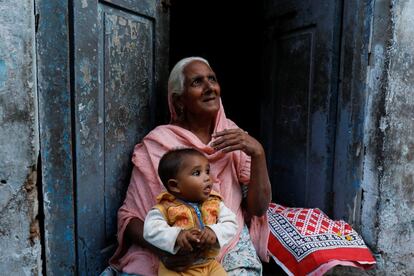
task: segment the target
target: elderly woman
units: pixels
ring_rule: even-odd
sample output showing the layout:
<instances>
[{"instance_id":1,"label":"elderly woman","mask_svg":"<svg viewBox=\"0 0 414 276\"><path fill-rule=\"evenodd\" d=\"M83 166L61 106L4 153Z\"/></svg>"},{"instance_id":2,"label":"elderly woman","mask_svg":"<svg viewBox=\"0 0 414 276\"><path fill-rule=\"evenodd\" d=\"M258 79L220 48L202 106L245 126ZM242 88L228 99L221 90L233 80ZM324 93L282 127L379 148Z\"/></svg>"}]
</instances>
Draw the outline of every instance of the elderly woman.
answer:
<instances>
[{"instance_id":1,"label":"elderly woman","mask_svg":"<svg viewBox=\"0 0 414 276\"><path fill-rule=\"evenodd\" d=\"M268 262L267 245L269 231L265 214L271 199L271 187L269 181L264 150L260 143L230 120L226 118L220 96L220 87L215 74L205 59L198 57L191 57L179 61L172 70L168 82L168 96L171 119L170 124L156 127L135 148L132 159L134 166L126 198L118 213L118 235L119 247L110 262L113 267L127 275L156 275L160 258L168 268L178 271L182 270L194 260L196 253L184 255L180 254L173 256L154 248L143 239L143 222L147 213L155 203L155 198L164 188L156 173L160 158L170 149L181 147L193 147L204 153L209 160L214 184L212 188L221 194L226 205L237 215L238 227L237 235L221 252L218 258L229 275L260 275L262 268L259 258Z\"/></svg>"}]
</instances>

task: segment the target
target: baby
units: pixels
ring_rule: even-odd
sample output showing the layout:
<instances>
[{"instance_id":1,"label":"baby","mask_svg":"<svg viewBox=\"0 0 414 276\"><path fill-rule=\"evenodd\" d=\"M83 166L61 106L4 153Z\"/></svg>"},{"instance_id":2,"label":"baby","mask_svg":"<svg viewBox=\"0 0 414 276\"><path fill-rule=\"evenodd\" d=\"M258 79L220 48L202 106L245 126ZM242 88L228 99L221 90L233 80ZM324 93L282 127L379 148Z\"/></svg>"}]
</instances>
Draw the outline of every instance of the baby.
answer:
<instances>
[{"instance_id":1,"label":"baby","mask_svg":"<svg viewBox=\"0 0 414 276\"><path fill-rule=\"evenodd\" d=\"M144 238L150 243L164 251L175 254L179 251L187 251L200 250L200 258L183 272L179 273L169 270L160 262L158 275L226 275L225 270L215 259L221 248L231 241L237 231L236 215L224 205L219 194L212 190L212 182L210 176L210 166L207 158L200 152L191 148L171 150L161 158L158 169L159 176L168 192L161 193L157 198L158 203L148 213L144 223Z\"/></svg>"}]
</instances>

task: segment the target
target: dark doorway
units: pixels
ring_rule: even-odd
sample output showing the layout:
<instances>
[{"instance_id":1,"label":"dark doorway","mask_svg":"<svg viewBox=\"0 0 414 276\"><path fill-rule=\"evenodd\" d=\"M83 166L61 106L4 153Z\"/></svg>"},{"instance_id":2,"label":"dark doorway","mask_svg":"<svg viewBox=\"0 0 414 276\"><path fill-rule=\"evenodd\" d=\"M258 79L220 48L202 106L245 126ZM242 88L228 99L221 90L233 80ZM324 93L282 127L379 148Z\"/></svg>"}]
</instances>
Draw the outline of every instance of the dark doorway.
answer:
<instances>
[{"instance_id":1,"label":"dark doorway","mask_svg":"<svg viewBox=\"0 0 414 276\"><path fill-rule=\"evenodd\" d=\"M338 94L339 84L342 11L343 5L342 0L326 1L291 0L293 1L267 1L265 13L266 22L265 29L266 36L264 52L268 58L265 63L267 81L264 94L264 106L269 116L263 118L263 124L267 132L265 133L269 157L270 177L273 184L273 197L276 202L288 206L319 208L332 215L333 205L333 178Z\"/></svg>"},{"instance_id":2,"label":"dark doorway","mask_svg":"<svg viewBox=\"0 0 414 276\"><path fill-rule=\"evenodd\" d=\"M261 141L266 150L273 194L273 201L287 206L319 208L335 219L348 219L352 208L358 209L358 193L361 176L361 155L358 146L362 144L362 124L364 113L364 78L367 65L371 1L270 0L237 2L212 0L208 1L172 0L170 14L170 68L181 58L194 55L205 57L217 74L222 90L223 103L228 117ZM269 275L284 275L279 271L272 271Z\"/></svg>"},{"instance_id":3,"label":"dark doorway","mask_svg":"<svg viewBox=\"0 0 414 276\"><path fill-rule=\"evenodd\" d=\"M200 56L207 59L217 75L221 87L223 104L228 118L232 120L240 127L246 130L253 136L260 140L261 103L263 87L262 71L263 49L263 1L238 2L222 1L215 0L207 1L174 0L170 12L170 70L180 58L191 56ZM263 275L287 275L271 259L269 264L264 264Z\"/></svg>"},{"instance_id":4,"label":"dark doorway","mask_svg":"<svg viewBox=\"0 0 414 276\"><path fill-rule=\"evenodd\" d=\"M256 137L259 137L260 107L261 79L262 27L262 1L251 1L241 2L212 0L208 1L174 0L172 4L170 14L170 68L181 58L191 56L200 56L207 59L216 73L221 87L223 103L227 117Z\"/></svg>"},{"instance_id":5,"label":"dark doorway","mask_svg":"<svg viewBox=\"0 0 414 276\"><path fill-rule=\"evenodd\" d=\"M261 140L267 151L269 172L273 186L273 199L278 203L289 206L308 207L318 207L328 213L332 212L333 197L332 184L336 121L336 108L338 95L342 6L342 0L331 1L327 4L322 1L252 1L240 3L217 1L191 1L177 0L172 2L170 28L170 68L182 57L194 55L202 56L208 59L216 72L222 88L223 103L229 118Z\"/></svg>"}]
</instances>

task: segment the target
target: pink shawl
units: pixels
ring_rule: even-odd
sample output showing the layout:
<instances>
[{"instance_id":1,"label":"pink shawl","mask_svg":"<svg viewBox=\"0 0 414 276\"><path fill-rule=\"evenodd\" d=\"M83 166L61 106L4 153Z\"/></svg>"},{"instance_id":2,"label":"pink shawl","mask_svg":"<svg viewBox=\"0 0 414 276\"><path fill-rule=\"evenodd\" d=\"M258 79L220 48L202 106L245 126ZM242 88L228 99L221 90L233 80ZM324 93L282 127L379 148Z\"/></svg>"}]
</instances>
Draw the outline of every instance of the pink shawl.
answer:
<instances>
[{"instance_id":1,"label":"pink shawl","mask_svg":"<svg viewBox=\"0 0 414 276\"><path fill-rule=\"evenodd\" d=\"M241 151L237 151L225 154L221 152L217 152L212 148L199 140L192 132L177 126L170 124L156 127L135 147L132 159L134 166L125 201L118 212L118 239L119 245L116 252L110 261L111 265L124 272L132 274L157 275L158 267L158 258L149 251L136 245L126 248L124 241L124 231L131 219L138 218L143 221L147 213L156 203L156 196L165 190L157 174L158 163L163 154L172 148L193 147L205 153L211 165L211 172L214 184L213 189L220 193L225 203L237 216L239 226L238 234L229 245L221 250L219 261L237 242L241 231L244 225L244 220L241 206L242 196L240 183L248 184L250 179L250 157ZM251 238L259 256L263 260L268 261L267 245L269 234L269 229L267 223L267 216L255 217L251 220L250 229ZM214 132L237 127L232 121L226 118L222 104L217 115Z\"/></svg>"}]
</instances>

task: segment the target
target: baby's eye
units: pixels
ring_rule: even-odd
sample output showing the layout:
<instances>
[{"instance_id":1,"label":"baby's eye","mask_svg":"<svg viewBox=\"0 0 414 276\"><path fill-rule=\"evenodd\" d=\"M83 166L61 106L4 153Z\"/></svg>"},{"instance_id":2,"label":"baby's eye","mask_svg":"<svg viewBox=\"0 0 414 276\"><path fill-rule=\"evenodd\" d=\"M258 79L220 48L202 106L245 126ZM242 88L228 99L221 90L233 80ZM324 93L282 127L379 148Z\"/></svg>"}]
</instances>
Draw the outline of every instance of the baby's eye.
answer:
<instances>
[{"instance_id":1,"label":"baby's eye","mask_svg":"<svg viewBox=\"0 0 414 276\"><path fill-rule=\"evenodd\" d=\"M195 176L199 176L200 174L200 170L196 170L192 172L192 175Z\"/></svg>"},{"instance_id":2,"label":"baby's eye","mask_svg":"<svg viewBox=\"0 0 414 276\"><path fill-rule=\"evenodd\" d=\"M209 175L210 173L210 169L206 169L206 174Z\"/></svg>"}]
</instances>

